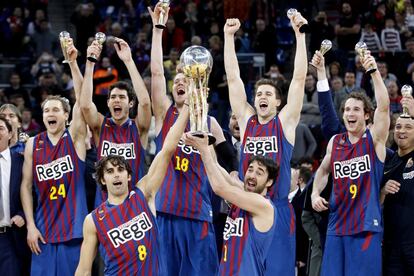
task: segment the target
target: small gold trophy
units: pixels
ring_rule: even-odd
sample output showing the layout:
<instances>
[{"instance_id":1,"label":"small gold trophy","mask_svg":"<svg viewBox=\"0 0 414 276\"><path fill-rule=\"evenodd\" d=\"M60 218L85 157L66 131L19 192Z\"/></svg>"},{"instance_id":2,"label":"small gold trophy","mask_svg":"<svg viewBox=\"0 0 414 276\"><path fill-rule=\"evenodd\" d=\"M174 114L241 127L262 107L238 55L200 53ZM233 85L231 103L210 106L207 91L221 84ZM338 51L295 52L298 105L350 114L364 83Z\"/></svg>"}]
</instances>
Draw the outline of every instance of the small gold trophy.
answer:
<instances>
[{"instance_id":1,"label":"small gold trophy","mask_svg":"<svg viewBox=\"0 0 414 276\"><path fill-rule=\"evenodd\" d=\"M321 44L320 50L319 50L322 55L325 55L332 47L332 42L329 40L326 39L322 41ZM311 62L309 62L309 64L315 67L317 67Z\"/></svg>"},{"instance_id":2,"label":"small gold trophy","mask_svg":"<svg viewBox=\"0 0 414 276\"><path fill-rule=\"evenodd\" d=\"M95 41L96 41L101 45L103 45L105 43L106 39L106 35L104 33L100 32L99 32L95 34ZM98 57L93 54L92 55L87 57L88 60L92 62L96 63L98 59Z\"/></svg>"},{"instance_id":3,"label":"small gold trophy","mask_svg":"<svg viewBox=\"0 0 414 276\"><path fill-rule=\"evenodd\" d=\"M300 22L298 26L301 33L308 33L310 32L310 28L308 24L303 22ZM290 19L299 12L296 9L292 8L287 10L287 17Z\"/></svg>"},{"instance_id":4,"label":"small gold trophy","mask_svg":"<svg viewBox=\"0 0 414 276\"><path fill-rule=\"evenodd\" d=\"M362 42L358 42L355 46L355 50L358 55L359 55L363 60L365 56L368 49L366 43ZM369 74L370 74L374 73L377 69L371 66L371 67L367 69L366 73Z\"/></svg>"},{"instance_id":5,"label":"small gold trophy","mask_svg":"<svg viewBox=\"0 0 414 276\"><path fill-rule=\"evenodd\" d=\"M207 123L208 105L207 106L208 88L208 81L211 71L213 63L212 57L210 53L206 48L199 46L190 46L182 54L180 58L180 62L182 65L182 69L187 81L187 85L186 90L188 94L188 98L190 118L190 130L192 134L199 137L202 137L207 134L209 139L209 144L213 144L216 139L209 131Z\"/></svg>"},{"instance_id":6,"label":"small gold trophy","mask_svg":"<svg viewBox=\"0 0 414 276\"><path fill-rule=\"evenodd\" d=\"M160 0L160 6L162 9L159 16L158 23L154 26L157 28L161 29L165 29L166 27L164 23L164 18L168 8L170 4L170 1L168 0Z\"/></svg>"},{"instance_id":7,"label":"small gold trophy","mask_svg":"<svg viewBox=\"0 0 414 276\"><path fill-rule=\"evenodd\" d=\"M61 31L63 32L60 32L59 37L61 48L63 53L64 59L62 62L63 63L68 63L72 62L69 60L67 49L68 49L68 44L70 37L70 36L69 32L65 31Z\"/></svg>"},{"instance_id":8,"label":"small gold trophy","mask_svg":"<svg viewBox=\"0 0 414 276\"><path fill-rule=\"evenodd\" d=\"M403 97L408 97L412 95L412 87L409 85L404 85L401 89L401 93ZM411 115L410 115L407 107L403 107L403 113L399 116L402 118L411 118Z\"/></svg>"}]
</instances>

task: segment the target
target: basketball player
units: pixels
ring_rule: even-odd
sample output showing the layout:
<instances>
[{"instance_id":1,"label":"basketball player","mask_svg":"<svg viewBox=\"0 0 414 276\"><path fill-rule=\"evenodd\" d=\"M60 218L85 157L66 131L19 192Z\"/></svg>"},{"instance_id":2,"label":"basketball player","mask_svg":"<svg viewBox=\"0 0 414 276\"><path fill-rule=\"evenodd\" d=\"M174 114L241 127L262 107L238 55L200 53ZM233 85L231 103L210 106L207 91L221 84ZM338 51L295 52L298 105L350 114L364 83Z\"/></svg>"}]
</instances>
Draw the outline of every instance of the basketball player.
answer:
<instances>
[{"instance_id":1,"label":"basketball player","mask_svg":"<svg viewBox=\"0 0 414 276\"><path fill-rule=\"evenodd\" d=\"M93 261L99 244L105 265L104 275L165 275L160 257L164 252L160 251L159 246L160 240L156 221L155 196L164 178L170 160L174 153L180 138L185 128L188 117L188 104L185 103L176 122L169 131L162 149L156 156L150 167L148 172L136 185L131 192L128 188L128 183L131 179L131 168L122 156L116 155L110 155L100 160L97 165L97 176L99 184L108 192L108 200L101 205L86 217L84 224L84 241L82 245L81 256L76 275L90 275Z\"/></svg>"},{"instance_id":2,"label":"basketball player","mask_svg":"<svg viewBox=\"0 0 414 276\"><path fill-rule=\"evenodd\" d=\"M383 169L386 151L385 146L390 125L388 92L378 70L370 74L373 81L377 106L374 115L374 121L372 126L368 129L369 114L372 110L372 104L366 94L358 92L352 92L344 103L343 108L343 119L347 132L333 136L329 142L326 154L315 176L312 197L312 206L317 211L328 210L328 202L319 195L327 184L328 174L332 171L333 179L333 188L329 205L330 211L326 242L322 265L322 275L381 275L381 241L382 231L380 201L380 184L383 174ZM377 67L374 58L369 54L361 60L365 69Z\"/></svg>"},{"instance_id":3,"label":"basketball player","mask_svg":"<svg viewBox=\"0 0 414 276\"><path fill-rule=\"evenodd\" d=\"M218 260L214 232L211 201L212 191L207 178L203 164L198 150L180 141L174 155L170 161L166 176L156 199L157 219L160 230L162 256L167 268L166 275L216 275L218 267ZM157 151L159 151L166 140L166 134L177 118L187 97L185 76L181 73L177 73L174 79L172 95L174 99L174 104L167 95L163 68L162 39L162 30L155 27L158 22L161 8L158 2L154 11L149 9L154 26L153 30L151 56L151 95L155 119L156 139ZM225 141L221 128L213 117L208 117L208 126L211 132L216 139L215 146ZM164 19L164 24L167 20L167 13Z\"/></svg>"},{"instance_id":4,"label":"basketball player","mask_svg":"<svg viewBox=\"0 0 414 276\"><path fill-rule=\"evenodd\" d=\"M79 260L79 255L82 238L82 222L87 214L85 187L84 180L86 151L85 147L86 125L77 101L74 106L71 125L66 128L71 108L67 99L59 96L50 96L42 103L43 121L47 130L30 139L26 144L24 156L23 175L21 194L22 203L27 223L28 234L27 241L32 253L31 275L73 275ZM79 93L82 79L76 60L77 51L72 45L68 50L74 86L76 97ZM32 192L33 185L37 196L37 207L34 218Z\"/></svg>"},{"instance_id":5,"label":"basketball player","mask_svg":"<svg viewBox=\"0 0 414 276\"><path fill-rule=\"evenodd\" d=\"M139 73L131 56L131 51L127 43L123 39L115 38L114 46L119 57L124 63L127 68L130 75L135 93L133 92L128 83L124 82L118 82L110 86L107 103L111 116L107 117L99 113L95 105L92 100L93 88L93 72L95 64L87 59L82 89L80 107L87 123L91 130L95 144L97 145L97 160L110 154L120 155L130 162L132 170L132 177L130 182L131 188L137 183L144 173L145 157L145 149L147 145L148 133L151 117L151 109L149 96L144 83ZM138 114L135 120L129 118L129 110L133 107L135 99L135 94L138 100ZM87 49L88 57L92 50L97 52L99 57L102 48L95 40ZM105 197L97 188L95 204L99 205Z\"/></svg>"},{"instance_id":6,"label":"basketball player","mask_svg":"<svg viewBox=\"0 0 414 276\"><path fill-rule=\"evenodd\" d=\"M293 76L290 84L286 106L278 112L281 101L280 91L273 81L266 79L259 80L256 84L254 102L254 108L249 104L247 100L243 82L241 78L235 50L234 35L240 27L239 19L228 19L224 27L225 38L224 59L229 88L229 95L232 110L236 116L240 130L240 136L242 141L239 174L242 180L248 166L248 161L252 155L267 155L280 164L280 172L277 180L268 192L276 207L277 215L280 219L266 264L266 275L294 275L295 261L295 225L294 210L288 201L291 179L290 164L295 136L295 130L300 118L304 94L304 87L307 69L305 34L299 32L298 25L308 21L298 14L290 19L296 38L296 50Z\"/></svg>"}]
</instances>

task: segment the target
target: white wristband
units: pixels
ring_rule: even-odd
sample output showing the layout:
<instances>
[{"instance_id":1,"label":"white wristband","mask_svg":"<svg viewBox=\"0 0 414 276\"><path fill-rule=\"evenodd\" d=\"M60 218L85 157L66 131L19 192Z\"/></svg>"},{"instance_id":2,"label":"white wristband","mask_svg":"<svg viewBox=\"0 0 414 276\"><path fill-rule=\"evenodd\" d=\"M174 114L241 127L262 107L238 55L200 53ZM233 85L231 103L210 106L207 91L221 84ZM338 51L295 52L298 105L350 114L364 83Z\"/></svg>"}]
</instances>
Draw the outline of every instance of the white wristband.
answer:
<instances>
[{"instance_id":1,"label":"white wristband","mask_svg":"<svg viewBox=\"0 0 414 276\"><path fill-rule=\"evenodd\" d=\"M325 80L319 80L317 83L317 91L320 92L326 92L330 90L329 88L329 84L327 79L323 79Z\"/></svg>"}]
</instances>

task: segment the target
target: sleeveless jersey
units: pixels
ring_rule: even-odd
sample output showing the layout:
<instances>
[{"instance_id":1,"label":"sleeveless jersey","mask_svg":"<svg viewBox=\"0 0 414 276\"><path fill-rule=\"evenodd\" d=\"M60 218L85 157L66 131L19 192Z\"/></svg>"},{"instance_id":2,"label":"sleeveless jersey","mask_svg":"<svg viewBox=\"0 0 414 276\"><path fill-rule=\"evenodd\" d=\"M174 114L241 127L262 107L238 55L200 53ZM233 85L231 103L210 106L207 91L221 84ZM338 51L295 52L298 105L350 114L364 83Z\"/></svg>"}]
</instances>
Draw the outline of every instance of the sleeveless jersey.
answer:
<instances>
[{"instance_id":1,"label":"sleeveless jersey","mask_svg":"<svg viewBox=\"0 0 414 276\"><path fill-rule=\"evenodd\" d=\"M333 186L329 205L330 211L327 235L351 235L366 231L378 232L382 231L380 202L379 203L380 188L380 184L382 177L384 164L378 159L370 131L367 129L359 141L354 144L350 142L347 133L338 134L334 137L332 146L331 163Z\"/></svg>"},{"instance_id":2,"label":"sleeveless jersey","mask_svg":"<svg viewBox=\"0 0 414 276\"><path fill-rule=\"evenodd\" d=\"M275 232L276 218L276 210L274 207L274 221L272 227L266 232L259 232L254 226L251 215L247 212L233 205L228 215L223 233L223 245L221 261L220 262L219 275L264 275L265 269L265 260L272 243L273 237Z\"/></svg>"},{"instance_id":3,"label":"sleeveless jersey","mask_svg":"<svg viewBox=\"0 0 414 276\"><path fill-rule=\"evenodd\" d=\"M212 222L212 211L211 202L212 190L208 182L208 179L199 151L191 146L186 145L180 140L174 155L170 161L164 181L156 197L156 207L157 211L178 216L205 221ZM178 117L178 111L172 104L166 114L160 134L156 138L157 154L161 149L168 132ZM185 132L190 130L188 122ZM208 127L210 127L210 119L208 116Z\"/></svg>"},{"instance_id":4,"label":"sleeveless jersey","mask_svg":"<svg viewBox=\"0 0 414 276\"><path fill-rule=\"evenodd\" d=\"M272 120L265 124L260 124L256 115L252 115L247 122L246 128L241 147L239 171L239 175L240 179L244 179L244 175L247 170L249 160L252 155L265 155L271 158L277 162L279 166L279 174L277 180L270 188L268 193L271 199L275 202L278 200L287 199L290 189L291 173L290 162L293 150L293 146L288 142L284 135L282 125L277 115Z\"/></svg>"},{"instance_id":5,"label":"sleeveless jersey","mask_svg":"<svg viewBox=\"0 0 414 276\"><path fill-rule=\"evenodd\" d=\"M155 219L143 194L139 188L134 188L122 204L110 206L107 201L103 203L91 213L97 231L98 239L100 244L99 248L105 264L104 275L160 275L159 250L159 246L157 238L158 230Z\"/></svg>"},{"instance_id":6,"label":"sleeveless jersey","mask_svg":"<svg viewBox=\"0 0 414 276\"><path fill-rule=\"evenodd\" d=\"M138 129L134 120L129 119L121 126L117 125L111 118L105 117L101 127L100 139L97 151L97 159L99 160L104 157L113 154L123 156L129 163L132 169L131 181L129 183L130 191L134 188L136 184L145 174L145 151L141 145L139 133ZM97 189L97 198L94 202L98 203L94 206L98 206L107 199L107 194Z\"/></svg>"},{"instance_id":7,"label":"sleeveless jersey","mask_svg":"<svg viewBox=\"0 0 414 276\"><path fill-rule=\"evenodd\" d=\"M37 196L37 207L35 213L35 219L36 225L48 244L67 241L76 238L82 238L82 233L83 221L87 213L85 186L84 180L85 170L85 165L84 161L80 160L76 152L72 139L67 128L55 146L51 143L45 131L35 136L33 144L33 180L34 186Z\"/></svg>"}]
</instances>

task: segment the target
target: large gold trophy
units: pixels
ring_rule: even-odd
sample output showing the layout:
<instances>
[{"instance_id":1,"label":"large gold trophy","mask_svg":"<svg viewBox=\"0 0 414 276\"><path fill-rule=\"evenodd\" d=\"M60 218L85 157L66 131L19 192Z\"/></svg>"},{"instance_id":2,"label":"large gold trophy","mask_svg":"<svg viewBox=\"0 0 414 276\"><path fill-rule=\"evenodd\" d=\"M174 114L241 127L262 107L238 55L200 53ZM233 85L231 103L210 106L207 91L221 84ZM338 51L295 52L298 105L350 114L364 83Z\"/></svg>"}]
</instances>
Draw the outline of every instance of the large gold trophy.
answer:
<instances>
[{"instance_id":1,"label":"large gold trophy","mask_svg":"<svg viewBox=\"0 0 414 276\"><path fill-rule=\"evenodd\" d=\"M62 50L64 58L65 59L61 62L64 63L68 63L73 62L69 60L68 54L67 49L68 51L68 45L70 37L70 33L66 31L62 31L61 33L60 31L59 37L60 43Z\"/></svg>"},{"instance_id":2,"label":"large gold trophy","mask_svg":"<svg viewBox=\"0 0 414 276\"><path fill-rule=\"evenodd\" d=\"M208 106L207 102L208 92L208 80L213 64L212 56L206 48L199 46L191 46L183 52L180 58L180 64L181 62L183 72L187 80L187 85L186 89L188 96L190 119L190 130L192 134L199 137L202 137L207 134L209 138L209 144L213 144L216 139L209 131L207 123Z\"/></svg>"}]
</instances>

